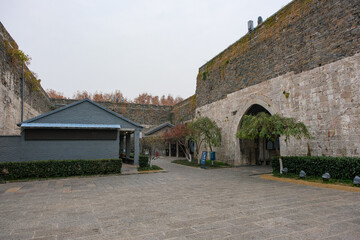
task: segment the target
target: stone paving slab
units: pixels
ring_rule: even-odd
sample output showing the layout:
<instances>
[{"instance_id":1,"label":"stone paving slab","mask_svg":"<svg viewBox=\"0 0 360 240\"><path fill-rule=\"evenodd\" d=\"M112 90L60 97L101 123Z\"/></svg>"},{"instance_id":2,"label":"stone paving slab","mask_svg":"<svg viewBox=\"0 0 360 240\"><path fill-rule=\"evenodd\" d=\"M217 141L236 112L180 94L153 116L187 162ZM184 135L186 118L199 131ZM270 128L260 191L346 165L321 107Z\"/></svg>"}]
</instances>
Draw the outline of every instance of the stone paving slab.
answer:
<instances>
[{"instance_id":1,"label":"stone paving slab","mask_svg":"<svg viewBox=\"0 0 360 240\"><path fill-rule=\"evenodd\" d=\"M360 194L342 191L261 179L259 174L271 171L268 167L250 167L215 169L198 169L170 163L170 159L158 159L155 164L164 168L167 172L148 174L117 175L35 181L0 184L0 239L153 239L157 240L170 239L329 239L360 239Z\"/></svg>"},{"instance_id":2,"label":"stone paving slab","mask_svg":"<svg viewBox=\"0 0 360 240\"><path fill-rule=\"evenodd\" d=\"M138 174L138 169L137 171L138 166L136 165L127 164L123 163L122 166L121 172L123 175Z\"/></svg>"}]
</instances>

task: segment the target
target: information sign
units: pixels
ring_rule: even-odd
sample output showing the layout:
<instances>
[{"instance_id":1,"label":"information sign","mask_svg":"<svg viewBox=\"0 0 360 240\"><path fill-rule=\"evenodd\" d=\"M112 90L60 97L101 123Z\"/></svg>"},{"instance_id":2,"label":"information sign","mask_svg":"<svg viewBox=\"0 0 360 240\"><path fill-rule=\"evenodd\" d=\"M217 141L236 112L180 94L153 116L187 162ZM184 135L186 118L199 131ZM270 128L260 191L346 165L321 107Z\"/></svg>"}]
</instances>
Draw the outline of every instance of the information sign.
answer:
<instances>
[{"instance_id":1,"label":"information sign","mask_svg":"<svg viewBox=\"0 0 360 240\"><path fill-rule=\"evenodd\" d=\"M202 153L201 162L201 168L205 168L206 166L207 151L203 151Z\"/></svg>"}]
</instances>

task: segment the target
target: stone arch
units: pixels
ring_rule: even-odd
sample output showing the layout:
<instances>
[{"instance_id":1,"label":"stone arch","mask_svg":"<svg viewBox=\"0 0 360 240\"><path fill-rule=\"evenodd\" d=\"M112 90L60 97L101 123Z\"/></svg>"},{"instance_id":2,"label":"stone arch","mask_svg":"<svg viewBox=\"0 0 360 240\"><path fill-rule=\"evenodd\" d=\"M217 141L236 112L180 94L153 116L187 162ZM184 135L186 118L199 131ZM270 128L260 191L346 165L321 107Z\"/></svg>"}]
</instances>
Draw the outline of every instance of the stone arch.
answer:
<instances>
[{"instance_id":1,"label":"stone arch","mask_svg":"<svg viewBox=\"0 0 360 240\"><path fill-rule=\"evenodd\" d=\"M240 143L239 139L237 139L235 135L238 129L239 128L243 117L253 105L259 105L262 107L272 115L280 112L280 110L274 103L271 99L263 95L254 94L249 96L247 101L243 104L241 106L237 111L233 120L231 130L233 134L234 152L234 165L244 165L248 164L247 159L244 159L244 155L243 157L240 150Z\"/></svg>"}]
</instances>

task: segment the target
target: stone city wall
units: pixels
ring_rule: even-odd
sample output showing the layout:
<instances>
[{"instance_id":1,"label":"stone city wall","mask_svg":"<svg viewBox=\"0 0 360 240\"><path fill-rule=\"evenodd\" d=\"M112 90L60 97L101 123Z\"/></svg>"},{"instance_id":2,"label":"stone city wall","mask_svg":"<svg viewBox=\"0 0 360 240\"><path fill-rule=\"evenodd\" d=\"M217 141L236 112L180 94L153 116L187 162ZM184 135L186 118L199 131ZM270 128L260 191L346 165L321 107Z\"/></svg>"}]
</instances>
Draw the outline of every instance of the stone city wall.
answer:
<instances>
[{"instance_id":1,"label":"stone city wall","mask_svg":"<svg viewBox=\"0 0 360 240\"><path fill-rule=\"evenodd\" d=\"M21 77L22 75L21 64L14 63L10 53L13 48L17 49L18 46L0 22L0 101L0 108L1 112L0 117L0 135L12 135L20 133L20 128L15 125L21 122ZM27 80L25 81L24 102L24 115L23 113L24 120L31 118L43 113L50 111L50 101L47 95L40 85L39 87L35 90L32 84ZM29 70L28 69L25 65L25 70Z\"/></svg>"},{"instance_id":2,"label":"stone city wall","mask_svg":"<svg viewBox=\"0 0 360 240\"><path fill-rule=\"evenodd\" d=\"M182 123L186 122L190 120L194 117L195 113L196 103L196 96L194 95L173 106L152 105L148 104L121 103L111 102L96 102L107 108L123 116L144 126L146 130L166 122L170 122L174 124ZM62 107L62 106L73 103L78 100L70 99L51 99L52 104L54 108Z\"/></svg>"},{"instance_id":3,"label":"stone city wall","mask_svg":"<svg viewBox=\"0 0 360 240\"><path fill-rule=\"evenodd\" d=\"M126 103L104 102L96 102L107 108L129 119L142 125L147 129L151 128L151 127L159 125L165 122L169 122L171 120L171 116L172 106L166 106L143 104ZM54 109L74 102L79 100L67 99L51 99Z\"/></svg>"},{"instance_id":4,"label":"stone city wall","mask_svg":"<svg viewBox=\"0 0 360 240\"><path fill-rule=\"evenodd\" d=\"M239 142L235 135L244 114L254 104L258 104L264 107L272 114L278 113L286 117L292 117L305 123L308 127L314 139L310 140L298 140L292 139L287 144L281 140L281 155L303 155L310 154L314 156L360 156L360 53L301 73L291 72L271 79L267 81L242 89L228 95L223 99L200 107L195 110L203 116L207 116L216 121L222 131L222 146L217 148L217 159L236 165L248 164L248 160L241 156Z\"/></svg>"},{"instance_id":5,"label":"stone city wall","mask_svg":"<svg viewBox=\"0 0 360 240\"><path fill-rule=\"evenodd\" d=\"M298 73L305 72L323 65L334 62L359 52L360 38L360 30L359 26L360 12L359 2L354 0L294 0L254 29L251 34L247 34L199 69L196 92L197 108L224 98L230 93L261 83L265 81L290 72Z\"/></svg>"},{"instance_id":6,"label":"stone city wall","mask_svg":"<svg viewBox=\"0 0 360 240\"><path fill-rule=\"evenodd\" d=\"M194 94L195 95L191 96L183 101L173 106L172 111L172 121L170 121L174 124L184 123L189 121L194 118L195 114L196 104L196 95Z\"/></svg>"}]
</instances>

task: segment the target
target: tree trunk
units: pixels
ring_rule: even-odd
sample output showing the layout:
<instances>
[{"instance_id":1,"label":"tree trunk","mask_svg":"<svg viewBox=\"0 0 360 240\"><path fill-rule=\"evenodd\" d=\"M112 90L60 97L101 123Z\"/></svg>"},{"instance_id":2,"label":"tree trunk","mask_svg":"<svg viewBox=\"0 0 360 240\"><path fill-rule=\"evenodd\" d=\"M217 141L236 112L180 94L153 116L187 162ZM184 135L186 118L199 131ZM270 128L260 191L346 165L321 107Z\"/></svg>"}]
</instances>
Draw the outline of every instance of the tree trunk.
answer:
<instances>
[{"instance_id":1,"label":"tree trunk","mask_svg":"<svg viewBox=\"0 0 360 240\"><path fill-rule=\"evenodd\" d=\"M190 162L192 161L192 157L190 153L189 153L185 155L188 155L187 160L188 158L189 163Z\"/></svg>"},{"instance_id":2,"label":"tree trunk","mask_svg":"<svg viewBox=\"0 0 360 240\"><path fill-rule=\"evenodd\" d=\"M275 147L275 149L278 155L280 168L280 174L282 174L283 168L283 164L280 153L277 142L277 138L275 138L275 143L274 141Z\"/></svg>"},{"instance_id":3,"label":"tree trunk","mask_svg":"<svg viewBox=\"0 0 360 240\"><path fill-rule=\"evenodd\" d=\"M153 158L152 150L149 150L149 157L148 155L149 162L148 163L150 168L152 166L152 162Z\"/></svg>"},{"instance_id":4,"label":"tree trunk","mask_svg":"<svg viewBox=\"0 0 360 240\"><path fill-rule=\"evenodd\" d=\"M280 170L280 174L282 174L283 168L283 163L281 157L279 157Z\"/></svg>"},{"instance_id":5,"label":"tree trunk","mask_svg":"<svg viewBox=\"0 0 360 240\"><path fill-rule=\"evenodd\" d=\"M200 153L200 151L199 153L202 143L203 140L199 141L201 142L196 142L196 152L195 150L196 154L196 158L198 162L199 165L200 163L200 155L199 157Z\"/></svg>"},{"instance_id":6,"label":"tree trunk","mask_svg":"<svg viewBox=\"0 0 360 240\"><path fill-rule=\"evenodd\" d=\"M192 161L192 157L191 155L189 146L184 143L179 141L178 144L183 151L187 160L190 162Z\"/></svg>"}]
</instances>

